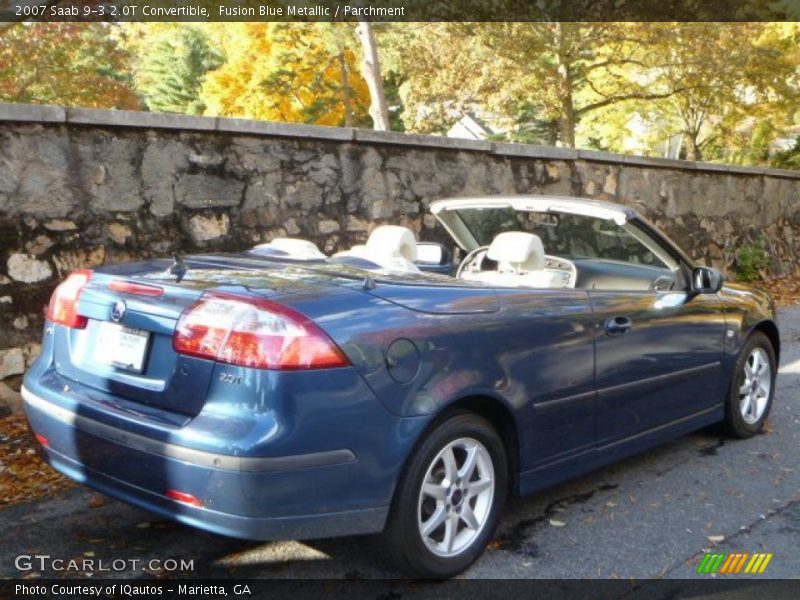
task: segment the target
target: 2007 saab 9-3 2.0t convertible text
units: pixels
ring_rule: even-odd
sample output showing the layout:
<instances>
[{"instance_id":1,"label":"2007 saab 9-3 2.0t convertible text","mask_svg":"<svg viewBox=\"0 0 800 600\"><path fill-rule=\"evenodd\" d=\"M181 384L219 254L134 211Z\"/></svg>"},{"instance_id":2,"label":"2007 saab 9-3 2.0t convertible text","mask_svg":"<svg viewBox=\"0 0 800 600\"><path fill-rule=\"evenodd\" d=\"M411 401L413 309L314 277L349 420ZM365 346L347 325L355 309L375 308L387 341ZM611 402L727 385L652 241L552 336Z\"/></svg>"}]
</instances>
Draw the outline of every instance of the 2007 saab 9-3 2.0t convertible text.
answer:
<instances>
[{"instance_id":1,"label":"2007 saab 9-3 2.0t convertible text","mask_svg":"<svg viewBox=\"0 0 800 600\"><path fill-rule=\"evenodd\" d=\"M449 577L468 567L491 539L508 492L526 494L721 420L733 436L748 437L761 430L774 395L779 346L773 301L763 293L724 283L716 270L700 267L629 207L566 197L509 196L451 199L434 202L430 209L465 254L455 269L445 245L417 242L410 230L395 226L376 227L365 244L328 258L308 241L282 238L240 254L201 255L75 271L54 291L47 315L42 352L24 379L25 410L47 461L60 472L116 498L209 531L250 539L295 539L382 532L390 556L409 574Z\"/></svg>"}]
</instances>

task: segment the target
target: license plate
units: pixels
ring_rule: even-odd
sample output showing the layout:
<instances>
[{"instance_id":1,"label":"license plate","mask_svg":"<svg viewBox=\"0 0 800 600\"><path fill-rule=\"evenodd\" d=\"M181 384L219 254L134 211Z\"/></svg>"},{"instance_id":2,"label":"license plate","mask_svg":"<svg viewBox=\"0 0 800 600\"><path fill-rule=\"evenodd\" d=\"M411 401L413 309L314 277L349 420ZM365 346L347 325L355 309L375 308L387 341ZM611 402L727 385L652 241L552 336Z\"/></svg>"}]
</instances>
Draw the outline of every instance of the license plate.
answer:
<instances>
[{"instance_id":1,"label":"license plate","mask_svg":"<svg viewBox=\"0 0 800 600\"><path fill-rule=\"evenodd\" d=\"M95 349L94 357L96 362L113 366L122 369L139 373L142 372L149 338L149 332L103 321L100 326L98 339Z\"/></svg>"}]
</instances>

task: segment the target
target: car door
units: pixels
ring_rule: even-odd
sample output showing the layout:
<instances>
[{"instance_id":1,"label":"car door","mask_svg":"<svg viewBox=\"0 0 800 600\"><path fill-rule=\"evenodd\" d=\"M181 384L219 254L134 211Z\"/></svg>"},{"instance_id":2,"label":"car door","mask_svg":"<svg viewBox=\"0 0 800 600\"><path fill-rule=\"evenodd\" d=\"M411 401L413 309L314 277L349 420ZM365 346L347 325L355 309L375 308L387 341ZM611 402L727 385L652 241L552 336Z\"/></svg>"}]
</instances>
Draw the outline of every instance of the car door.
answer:
<instances>
[{"instance_id":1,"label":"car door","mask_svg":"<svg viewBox=\"0 0 800 600\"><path fill-rule=\"evenodd\" d=\"M721 400L723 394L722 361L725 330L724 308L717 294L692 294L682 291L590 290L589 294L593 308L595 327L596 386L598 395L596 428L598 446L616 442L712 410Z\"/></svg>"},{"instance_id":2,"label":"car door","mask_svg":"<svg viewBox=\"0 0 800 600\"><path fill-rule=\"evenodd\" d=\"M590 272L587 282L595 323L595 381L597 389L597 445L601 447L711 410L720 402L723 393L722 362L725 331L725 315L722 303L717 294L697 294L680 290L684 287L680 274L684 258L670 257L665 241L654 231L629 226L624 230L617 230L615 261L606 261L601 255L585 262L584 272ZM626 279L629 273L641 272L650 267L655 275L648 289L630 289L635 280Z\"/></svg>"},{"instance_id":3,"label":"car door","mask_svg":"<svg viewBox=\"0 0 800 600\"><path fill-rule=\"evenodd\" d=\"M521 451L523 471L566 460L576 455L593 450L595 445L594 337L592 311L586 291L569 289L511 289L495 288L504 306L502 331L497 335L498 347L491 350L503 368L507 382L502 382L508 396L525 408L520 413L523 444Z\"/></svg>"}]
</instances>

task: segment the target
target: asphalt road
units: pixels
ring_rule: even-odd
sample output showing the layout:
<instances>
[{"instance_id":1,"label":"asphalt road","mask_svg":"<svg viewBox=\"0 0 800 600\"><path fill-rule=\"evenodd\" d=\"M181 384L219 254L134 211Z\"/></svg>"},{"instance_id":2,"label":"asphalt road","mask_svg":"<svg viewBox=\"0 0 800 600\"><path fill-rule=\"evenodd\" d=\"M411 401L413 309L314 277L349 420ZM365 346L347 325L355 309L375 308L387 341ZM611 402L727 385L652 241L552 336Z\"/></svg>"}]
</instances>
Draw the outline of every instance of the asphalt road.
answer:
<instances>
[{"instance_id":1,"label":"asphalt road","mask_svg":"<svg viewBox=\"0 0 800 600\"><path fill-rule=\"evenodd\" d=\"M777 392L767 432L747 441L728 440L711 431L697 433L533 497L513 500L506 509L501 527L491 547L463 577L471 578L710 578L694 572L705 552L772 552L774 556L762 578L795 578L800 576L800 325L800 308L784 309L780 316L783 350ZM376 560L376 538L366 537L300 542L252 543L220 537L161 520L148 513L114 501L91 509L89 492L80 488L46 500L19 505L0 511L0 577L20 577L13 563L18 554L47 554L58 558L141 559L138 567L115 574L122 577L147 577L142 565L154 558L194 559L194 575L204 577L321 578L389 578L397 576ZM81 577L81 573L67 572L58 576Z\"/></svg>"}]
</instances>

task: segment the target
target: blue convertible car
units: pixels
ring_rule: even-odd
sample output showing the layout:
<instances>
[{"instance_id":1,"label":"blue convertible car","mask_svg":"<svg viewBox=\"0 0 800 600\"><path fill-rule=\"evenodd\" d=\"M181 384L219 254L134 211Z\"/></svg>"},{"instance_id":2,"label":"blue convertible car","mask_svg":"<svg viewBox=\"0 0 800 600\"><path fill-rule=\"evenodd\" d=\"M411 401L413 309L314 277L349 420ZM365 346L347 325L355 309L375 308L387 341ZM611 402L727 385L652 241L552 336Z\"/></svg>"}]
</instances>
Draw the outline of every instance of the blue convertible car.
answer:
<instances>
[{"instance_id":1,"label":"blue convertible car","mask_svg":"<svg viewBox=\"0 0 800 600\"><path fill-rule=\"evenodd\" d=\"M76 271L57 287L50 301L41 355L25 376L23 394L28 418L46 460L57 470L108 495L204 530L251 539L309 538L382 532L389 555L409 574L448 577L466 568L492 539L507 493L526 494L713 423L722 422L732 435L743 438L759 432L770 410L780 349L773 302L765 294L724 282L716 270L699 266L629 207L567 197L502 196L440 200L430 208L464 256L455 264L446 245L417 242L409 229L393 226L376 227L365 245L328 257L304 240L280 239L239 254L197 255Z\"/></svg>"}]
</instances>

